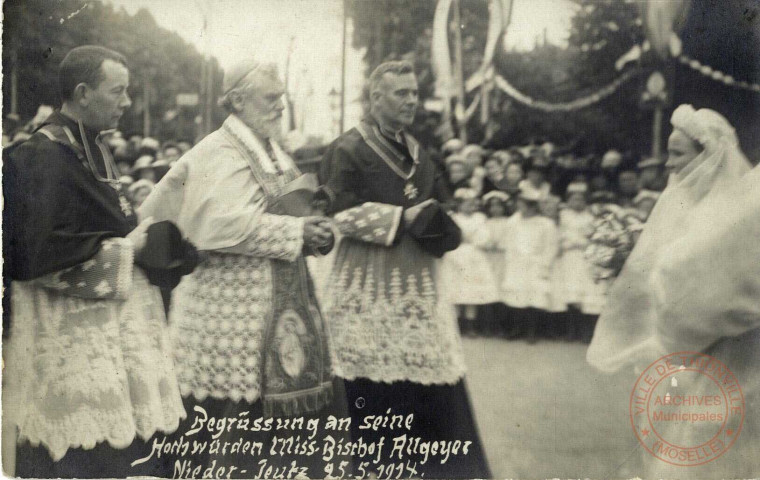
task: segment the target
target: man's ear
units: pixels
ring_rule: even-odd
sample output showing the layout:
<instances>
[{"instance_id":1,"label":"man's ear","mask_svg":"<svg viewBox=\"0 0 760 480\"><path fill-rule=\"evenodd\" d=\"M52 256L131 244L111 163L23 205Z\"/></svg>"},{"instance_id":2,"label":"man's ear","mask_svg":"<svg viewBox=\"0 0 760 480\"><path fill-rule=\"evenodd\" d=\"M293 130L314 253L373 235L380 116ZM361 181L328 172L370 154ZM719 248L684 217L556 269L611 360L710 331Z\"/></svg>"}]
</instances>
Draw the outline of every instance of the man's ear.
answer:
<instances>
[{"instance_id":1,"label":"man's ear","mask_svg":"<svg viewBox=\"0 0 760 480\"><path fill-rule=\"evenodd\" d=\"M79 83L74 89L72 96L76 103L84 107L88 106L90 99L90 90L88 86L84 83Z\"/></svg>"},{"instance_id":2,"label":"man's ear","mask_svg":"<svg viewBox=\"0 0 760 480\"><path fill-rule=\"evenodd\" d=\"M230 104L235 112L239 112L243 110L245 101L243 94L239 91L231 91L230 94Z\"/></svg>"}]
</instances>

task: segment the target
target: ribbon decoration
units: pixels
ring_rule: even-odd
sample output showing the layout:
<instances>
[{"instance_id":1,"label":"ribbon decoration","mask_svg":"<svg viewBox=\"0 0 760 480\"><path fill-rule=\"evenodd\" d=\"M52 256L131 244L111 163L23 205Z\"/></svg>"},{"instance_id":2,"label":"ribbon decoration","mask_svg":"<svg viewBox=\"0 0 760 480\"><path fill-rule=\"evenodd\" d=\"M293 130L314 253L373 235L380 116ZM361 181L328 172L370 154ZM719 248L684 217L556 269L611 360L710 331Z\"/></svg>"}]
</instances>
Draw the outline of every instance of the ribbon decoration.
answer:
<instances>
[{"instance_id":1,"label":"ribbon decoration","mask_svg":"<svg viewBox=\"0 0 760 480\"><path fill-rule=\"evenodd\" d=\"M568 102L561 102L553 103L534 99L524 94L518 90L503 77L499 75L496 76L495 81L497 87L513 99L526 106L547 112L568 112L578 110L592 105L610 96L621 86L628 81L640 74L640 70L629 70L605 86L593 93L584 97Z\"/></svg>"},{"instance_id":2,"label":"ribbon decoration","mask_svg":"<svg viewBox=\"0 0 760 480\"><path fill-rule=\"evenodd\" d=\"M700 62L684 54L677 57L678 61L683 64L705 76L731 87L747 90L755 92L760 92L760 84L743 81L738 81L732 76L724 73Z\"/></svg>"}]
</instances>

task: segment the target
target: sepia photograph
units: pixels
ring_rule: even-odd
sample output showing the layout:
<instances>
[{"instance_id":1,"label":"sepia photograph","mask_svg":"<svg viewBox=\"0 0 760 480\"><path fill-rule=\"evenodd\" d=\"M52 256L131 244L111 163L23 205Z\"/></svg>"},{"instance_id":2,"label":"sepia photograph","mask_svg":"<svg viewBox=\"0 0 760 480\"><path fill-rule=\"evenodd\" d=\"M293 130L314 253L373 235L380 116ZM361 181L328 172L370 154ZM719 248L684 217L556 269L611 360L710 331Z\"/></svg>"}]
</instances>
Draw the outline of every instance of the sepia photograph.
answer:
<instances>
[{"instance_id":1,"label":"sepia photograph","mask_svg":"<svg viewBox=\"0 0 760 480\"><path fill-rule=\"evenodd\" d=\"M2 5L2 418L1 471L6 478L331 479L747 479L760 477L760 54L760 0L3 0Z\"/></svg>"}]
</instances>

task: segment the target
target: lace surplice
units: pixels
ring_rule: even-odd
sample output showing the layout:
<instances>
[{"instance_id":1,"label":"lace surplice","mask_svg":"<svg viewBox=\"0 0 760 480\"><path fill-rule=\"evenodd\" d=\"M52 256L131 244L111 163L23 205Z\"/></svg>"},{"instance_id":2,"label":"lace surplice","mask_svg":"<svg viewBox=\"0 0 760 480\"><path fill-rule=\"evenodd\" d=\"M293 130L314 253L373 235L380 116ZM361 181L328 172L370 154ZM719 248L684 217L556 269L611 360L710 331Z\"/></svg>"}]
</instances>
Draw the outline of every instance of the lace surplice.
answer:
<instances>
[{"instance_id":1,"label":"lace surplice","mask_svg":"<svg viewBox=\"0 0 760 480\"><path fill-rule=\"evenodd\" d=\"M156 431L173 432L185 416L171 359L171 351L159 289L149 284L143 272L132 265L132 251L123 238L103 241L102 251L92 259L59 275L28 282L13 282L12 287L12 314L13 328L6 355L5 409L9 421L18 426L20 438L27 439L34 445L44 444L55 461L61 459L69 448L91 448L104 440L116 448L126 448L137 436L147 441ZM124 299L102 299L120 292L129 291ZM87 286L88 279L98 279L93 288Z\"/></svg>"}]
</instances>

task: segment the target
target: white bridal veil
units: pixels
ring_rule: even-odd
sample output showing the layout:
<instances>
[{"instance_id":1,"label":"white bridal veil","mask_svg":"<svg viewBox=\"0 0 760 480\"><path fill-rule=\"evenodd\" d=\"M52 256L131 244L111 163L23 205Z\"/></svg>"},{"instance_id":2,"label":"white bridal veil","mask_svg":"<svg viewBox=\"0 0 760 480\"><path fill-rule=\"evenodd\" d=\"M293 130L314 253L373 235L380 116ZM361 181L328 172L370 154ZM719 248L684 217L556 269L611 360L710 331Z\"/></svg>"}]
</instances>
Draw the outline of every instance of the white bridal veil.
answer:
<instances>
[{"instance_id":1,"label":"white bridal veil","mask_svg":"<svg viewBox=\"0 0 760 480\"><path fill-rule=\"evenodd\" d=\"M740 150L734 129L723 116L709 109L694 110L690 105L681 105L675 110L671 119L672 125L703 146L703 151L678 173L671 175L668 185L655 206L635 247L609 293L606 306L599 319L587 356L588 362L602 371L613 372L627 366L639 367L646 366L660 356L690 343L665 335L663 328L677 312L685 312L679 316L685 322L698 322L698 316L686 317L685 313L694 314L696 309L668 290L674 280L688 280L692 284L698 281L706 259L693 257L693 253L705 247L705 231L717 236L717 225L730 231L731 225L725 225L726 213L736 214L736 207L757 208L757 201L747 203L752 195L760 195L749 188L740 189L740 180L750 169L750 164ZM734 239L738 250L727 251L727 255L742 256L741 239ZM718 199L732 212L723 212L717 207ZM685 259L701 265L693 265L684 261L670 263L675 258ZM736 262L736 257L725 261Z\"/></svg>"}]
</instances>

